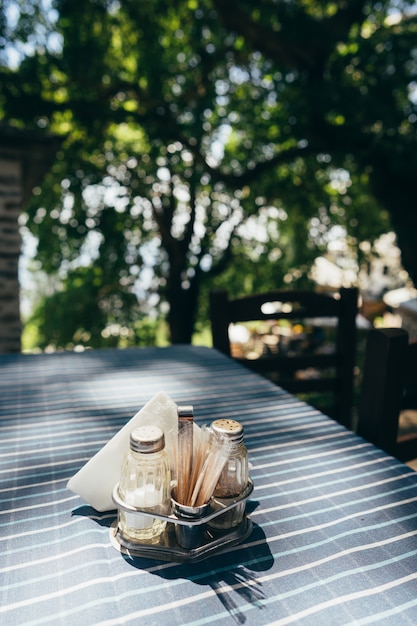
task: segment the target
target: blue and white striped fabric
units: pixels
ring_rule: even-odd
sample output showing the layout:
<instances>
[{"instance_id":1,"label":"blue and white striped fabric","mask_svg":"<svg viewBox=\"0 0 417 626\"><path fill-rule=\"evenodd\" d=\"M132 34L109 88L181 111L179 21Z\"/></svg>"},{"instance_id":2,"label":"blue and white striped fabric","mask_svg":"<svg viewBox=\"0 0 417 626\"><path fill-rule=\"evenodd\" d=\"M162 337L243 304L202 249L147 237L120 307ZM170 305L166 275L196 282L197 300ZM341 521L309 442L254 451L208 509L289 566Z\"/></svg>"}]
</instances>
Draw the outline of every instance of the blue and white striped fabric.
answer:
<instances>
[{"instance_id":1,"label":"blue and white striped fabric","mask_svg":"<svg viewBox=\"0 0 417 626\"><path fill-rule=\"evenodd\" d=\"M211 349L176 345L168 348L93 351L47 355L0 355L0 624L23 626L46 624L78 626L132 624L160 625L253 624L345 625L350 624L417 624L417 474L292 396ZM158 392L163 391L179 404L193 404L197 421L205 424L218 417L230 417L243 422L255 488L248 505L254 525L253 533L245 542L226 553L192 565L124 557L111 545L109 530L115 513L99 514L66 489L67 480Z\"/></svg>"}]
</instances>

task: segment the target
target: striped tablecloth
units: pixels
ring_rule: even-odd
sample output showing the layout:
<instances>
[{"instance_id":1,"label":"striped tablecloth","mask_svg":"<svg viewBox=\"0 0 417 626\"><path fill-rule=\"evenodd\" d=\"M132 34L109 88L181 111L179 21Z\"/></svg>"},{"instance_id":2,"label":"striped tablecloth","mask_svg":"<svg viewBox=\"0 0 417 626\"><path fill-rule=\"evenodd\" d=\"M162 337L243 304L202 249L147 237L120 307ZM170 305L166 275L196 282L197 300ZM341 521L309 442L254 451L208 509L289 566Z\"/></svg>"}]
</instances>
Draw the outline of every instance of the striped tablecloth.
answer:
<instances>
[{"instance_id":1,"label":"striped tablecloth","mask_svg":"<svg viewBox=\"0 0 417 626\"><path fill-rule=\"evenodd\" d=\"M211 349L196 347L180 347L93 351L47 355L1 355L0 365L0 624L22 626L43 624L86 625L144 624L148 625L269 624L337 625L342 624L417 624L417 474L305 404ZM243 422L255 488L248 505L254 525L253 533L244 543L228 552L198 563L181 564L122 556L111 544L109 530L115 512L99 514L66 488L67 480L160 390L180 404L193 404L197 420L202 424L219 417L230 417Z\"/></svg>"}]
</instances>

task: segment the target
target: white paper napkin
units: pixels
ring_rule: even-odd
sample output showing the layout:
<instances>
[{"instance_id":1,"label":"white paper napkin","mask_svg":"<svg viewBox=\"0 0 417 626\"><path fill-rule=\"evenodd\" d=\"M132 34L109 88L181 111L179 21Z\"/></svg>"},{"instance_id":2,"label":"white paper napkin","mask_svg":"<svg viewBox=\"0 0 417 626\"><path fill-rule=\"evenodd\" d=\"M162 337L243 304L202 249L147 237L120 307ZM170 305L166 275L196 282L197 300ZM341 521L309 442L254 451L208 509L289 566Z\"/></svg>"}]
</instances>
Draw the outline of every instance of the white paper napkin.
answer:
<instances>
[{"instance_id":1,"label":"white paper napkin","mask_svg":"<svg viewBox=\"0 0 417 626\"><path fill-rule=\"evenodd\" d=\"M177 406L173 400L163 392L159 392L133 417L129 421L111 440L74 475L67 484L67 488L80 496L99 512L116 509L111 496L114 486L119 480L124 453L129 449L130 434L133 429L145 425L157 425L164 431L167 450L171 457L171 466L173 462L173 456L172 444L177 437L178 427Z\"/></svg>"}]
</instances>

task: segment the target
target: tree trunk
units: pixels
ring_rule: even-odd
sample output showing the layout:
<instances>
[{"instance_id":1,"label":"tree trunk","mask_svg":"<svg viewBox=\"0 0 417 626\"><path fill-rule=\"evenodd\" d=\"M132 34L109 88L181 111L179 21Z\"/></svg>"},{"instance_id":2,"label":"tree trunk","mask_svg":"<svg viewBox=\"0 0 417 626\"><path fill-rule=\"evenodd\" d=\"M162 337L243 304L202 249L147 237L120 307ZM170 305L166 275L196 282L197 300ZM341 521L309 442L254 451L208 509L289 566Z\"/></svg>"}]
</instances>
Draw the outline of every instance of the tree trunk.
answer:
<instances>
[{"instance_id":1,"label":"tree trunk","mask_svg":"<svg viewBox=\"0 0 417 626\"><path fill-rule=\"evenodd\" d=\"M168 281L167 295L170 308L168 315L168 321L170 333L170 339L172 344L191 344L194 330L197 308L199 291L198 286L199 280L196 274L190 282L190 286L187 290L182 287L182 282L178 276L171 276Z\"/></svg>"},{"instance_id":2,"label":"tree trunk","mask_svg":"<svg viewBox=\"0 0 417 626\"><path fill-rule=\"evenodd\" d=\"M397 151L394 147L389 155L379 154L372 163L373 169L371 177L371 183L376 197L382 206L389 212L392 227L397 237L397 243L401 252L402 264L404 268L408 273L415 286L417 286L417 265L416 261L417 241L417 198L416 187L417 165L417 146L410 146L409 152L402 146L397 146Z\"/></svg>"}]
</instances>

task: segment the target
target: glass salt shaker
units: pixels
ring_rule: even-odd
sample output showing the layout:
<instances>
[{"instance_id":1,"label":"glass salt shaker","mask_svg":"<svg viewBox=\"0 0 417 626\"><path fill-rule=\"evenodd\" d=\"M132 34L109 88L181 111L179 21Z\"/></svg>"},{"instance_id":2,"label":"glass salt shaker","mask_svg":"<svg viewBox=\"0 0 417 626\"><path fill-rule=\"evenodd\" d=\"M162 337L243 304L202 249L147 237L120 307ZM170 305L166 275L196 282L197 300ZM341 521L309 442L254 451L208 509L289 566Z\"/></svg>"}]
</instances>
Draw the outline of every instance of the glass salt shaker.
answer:
<instances>
[{"instance_id":1,"label":"glass salt shaker","mask_svg":"<svg viewBox=\"0 0 417 626\"><path fill-rule=\"evenodd\" d=\"M168 453L165 449L165 440L163 431L158 426L144 426L132 430L130 437L130 449L125 454L122 466L118 490L120 498L126 503L147 511L164 515L168 515L170 504L170 466ZM166 525L167 521L133 512L128 512L120 508L118 515L118 526L121 537L131 541L153 543L157 542Z\"/></svg>"},{"instance_id":2,"label":"glass salt shaker","mask_svg":"<svg viewBox=\"0 0 417 626\"><path fill-rule=\"evenodd\" d=\"M244 432L243 427L239 422L229 419L220 419L212 422L211 428L215 436L221 438L225 436L231 445L231 448L228 460L225 465L220 476L213 495L221 504L227 505L244 491L248 483L248 453L243 441ZM209 521L208 524L211 528L219 530L224 530L232 528L238 525L243 519L247 502L243 501L231 509Z\"/></svg>"}]
</instances>

